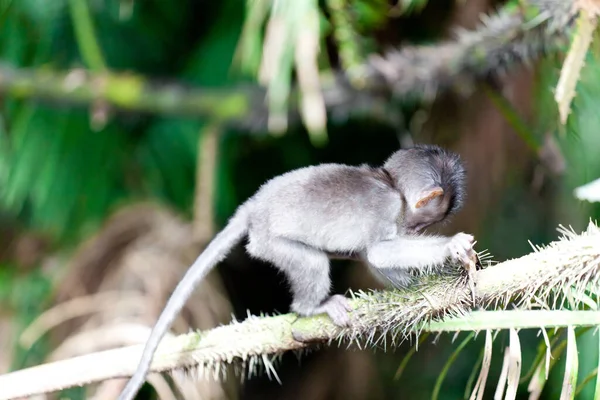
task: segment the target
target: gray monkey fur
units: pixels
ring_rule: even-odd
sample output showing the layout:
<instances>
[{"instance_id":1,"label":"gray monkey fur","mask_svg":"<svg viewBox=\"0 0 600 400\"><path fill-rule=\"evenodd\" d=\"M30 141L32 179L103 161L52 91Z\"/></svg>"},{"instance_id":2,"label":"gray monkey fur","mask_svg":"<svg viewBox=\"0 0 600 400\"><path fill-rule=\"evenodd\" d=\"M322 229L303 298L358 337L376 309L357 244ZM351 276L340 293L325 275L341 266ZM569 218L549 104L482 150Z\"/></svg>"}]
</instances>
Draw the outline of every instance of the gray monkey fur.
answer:
<instances>
[{"instance_id":1,"label":"gray monkey fur","mask_svg":"<svg viewBox=\"0 0 600 400\"><path fill-rule=\"evenodd\" d=\"M247 237L246 249L250 256L269 262L285 274L293 295L291 310L303 316L325 313L340 327L350 324L350 304L343 295L330 295L329 258L346 257L363 260L381 281L397 287L407 286L411 281L410 268L429 269L451 258L467 263L472 254L473 236L462 233L449 237L421 235L423 229L446 218L461 208L465 195L465 170L458 155L436 146L418 145L413 148L398 150L379 168L333 164L325 164L297 169L269 180L235 212L224 229L214 238L189 269L174 290L150 335L136 371L121 394L118 400L132 400L144 381L159 343L199 282L222 260L235 245Z\"/></svg>"}]
</instances>

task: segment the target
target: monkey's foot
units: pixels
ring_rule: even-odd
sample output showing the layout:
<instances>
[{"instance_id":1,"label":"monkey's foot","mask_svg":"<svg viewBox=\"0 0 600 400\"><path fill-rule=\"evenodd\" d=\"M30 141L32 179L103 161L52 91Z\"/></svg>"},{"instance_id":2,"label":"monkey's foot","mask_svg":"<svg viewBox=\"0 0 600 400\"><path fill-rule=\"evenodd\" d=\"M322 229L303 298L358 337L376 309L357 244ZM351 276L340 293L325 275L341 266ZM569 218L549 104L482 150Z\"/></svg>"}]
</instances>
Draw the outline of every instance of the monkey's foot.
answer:
<instances>
[{"instance_id":1,"label":"monkey's foot","mask_svg":"<svg viewBox=\"0 0 600 400\"><path fill-rule=\"evenodd\" d=\"M351 318L350 313L353 309L349 301L349 299L341 295L332 295L318 307L306 312L302 312L295 310L297 314L305 316L312 316L326 313L336 326L343 328L350 326ZM295 340L301 342L309 342L314 339L310 337L308 338L301 332L297 331L296 329L292 329L292 335ZM292 309L297 308L292 305Z\"/></svg>"},{"instance_id":2,"label":"monkey's foot","mask_svg":"<svg viewBox=\"0 0 600 400\"><path fill-rule=\"evenodd\" d=\"M301 316L312 316L326 313L336 326L345 327L350 325L351 319L349 313L352 309L349 301L344 295L333 295L329 297L320 305L316 307L304 307L297 304L292 304L291 310Z\"/></svg>"},{"instance_id":3,"label":"monkey's foot","mask_svg":"<svg viewBox=\"0 0 600 400\"><path fill-rule=\"evenodd\" d=\"M345 296L339 295L333 295L323 303L323 304L320 308L321 313L327 313L330 318L331 318L335 325L342 327L346 327L350 325L351 319L349 314L352 310L349 300Z\"/></svg>"},{"instance_id":4,"label":"monkey's foot","mask_svg":"<svg viewBox=\"0 0 600 400\"><path fill-rule=\"evenodd\" d=\"M458 233L452 237L448 245L448 249L450 258L457 261L461 262L464 266L468 266L477 258L476 253L473 248L474 242L474 237L471 235L463 233Z\"/></svg>"}]
</instances>

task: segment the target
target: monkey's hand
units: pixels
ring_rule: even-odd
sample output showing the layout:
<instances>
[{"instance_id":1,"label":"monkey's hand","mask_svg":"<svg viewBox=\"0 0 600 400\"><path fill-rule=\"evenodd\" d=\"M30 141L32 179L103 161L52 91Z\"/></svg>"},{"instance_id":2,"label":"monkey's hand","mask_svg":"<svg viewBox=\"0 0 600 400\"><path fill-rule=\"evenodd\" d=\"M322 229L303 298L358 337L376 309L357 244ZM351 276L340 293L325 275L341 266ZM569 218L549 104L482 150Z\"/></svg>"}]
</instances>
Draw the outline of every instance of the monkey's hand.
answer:
<instances>
[{"instance_id":1,"label":"monkey's hand","mask_svg":"<svg viewBox=\"0 0 600 400\"><path fill-rule=\"evenodd\" d=\"M473 306L476 306L476 296L474 275L478 261L477 254L473 248L474 242L474 237L471 235L463 233L458 233L451 238L447 246L450 258L457 261L461 262L468 274L468 281L471 291Z\"/></svg>"},{"instance_id":2,"label":"monkey's hand","mask_svg":"<svg viewBox=\"0 0 600 400\"><path fill-rule=\"evenodd\" d=\"M467 234L461 232L453 236L450 240L447 245L447 249L448 255L452 260L459 261L462 265L467 266L471 265L477 258L476 252L473 248L474 242L474 236Z\"/></svg>"}]
</instances>

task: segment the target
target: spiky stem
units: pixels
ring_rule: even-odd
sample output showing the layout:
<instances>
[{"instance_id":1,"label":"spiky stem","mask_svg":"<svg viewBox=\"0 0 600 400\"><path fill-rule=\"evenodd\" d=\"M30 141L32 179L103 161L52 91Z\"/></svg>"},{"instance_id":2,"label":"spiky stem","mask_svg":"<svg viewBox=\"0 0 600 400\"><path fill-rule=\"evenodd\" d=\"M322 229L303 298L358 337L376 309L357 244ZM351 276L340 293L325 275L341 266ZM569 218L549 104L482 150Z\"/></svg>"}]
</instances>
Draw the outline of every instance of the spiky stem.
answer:
<instances>
[{"instance_id":1,"label":"spiky stem","mask_svg":"<svg viewBox=\"0 0 600 400\"><path fill-rule=\"evenodd\" d=\"M241 366L251 372L259 364L266 368L267 373L275 373L271 359L286 351L307 349L312 343L325 343L337 340L348 343L361 339L369 345L386 342L391 337L393 342L422 331L443 331L570 326L591 326L600 323L600 313L596 311L550 311L563 306L559 299L568 294L571 306L578 306L578 295L586 290L598 293L598 280L600 276L600 228L591 222L587 231L579 235L563 230L563 236L560 240L520 258L490 266L476 273L476 299L479 304L500 309L510 301L513 307L521 307L520 311L502 311L489 317L497 311L479 311L468 313L471 305L469 286L461 275L430 276L412 290L359 293L353 301L356 319L354 329L342 330L334 326L327 317L298 318L291 314L267 317L251 317L240 323L236 322L204 332L187 334L163 341L156 354L151 371L158 372L195 368L202 375L218 375L229 364ZM143 345L137 345L87 355L30 368L0 376L0 399L4 400L50 392L109 379L129 376L135 370ZM548 310L526 310L545 306Z\"/></svg>"}]
</instances>

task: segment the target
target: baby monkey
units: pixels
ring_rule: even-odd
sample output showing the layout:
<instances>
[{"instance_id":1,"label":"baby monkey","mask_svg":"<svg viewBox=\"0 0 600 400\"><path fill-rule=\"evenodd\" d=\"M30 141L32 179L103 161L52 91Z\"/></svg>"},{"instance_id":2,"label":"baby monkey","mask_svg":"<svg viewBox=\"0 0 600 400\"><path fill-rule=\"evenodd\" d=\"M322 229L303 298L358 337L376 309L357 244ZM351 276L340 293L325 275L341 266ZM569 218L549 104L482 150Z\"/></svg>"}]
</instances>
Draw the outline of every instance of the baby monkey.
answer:
<instances>
[{"instance_id":1,"label":"baby monkey","mask_svg":"<svg viewBox=\"0 0 600 400\"><path fill-rule=\"evenodd\" d=\"M344 257L363 260L381 279L398 287L408 286L411 280L410 269L430 269L451 258L467 265L474 257L473 236L461 232L451 237L420 235L426 227L444 220L461 208L465 195L465 169L458 155L434 145L418 145L412 148L398 150L380 167L326 164L298 169L269 180L249 199L239 207L226 226L198 257L174 290L150 335L136 371L119 397L120 400L132 400L144 381L156 348L198 283L226 256L233 246L247 237L246 249L250 256L270 263L287 277L293 297L290 309L302 317L326 313L337 326L348 326L351 308L348 299L341 295L330 295L330 258Z\"/></svg>"}]
</instances>

